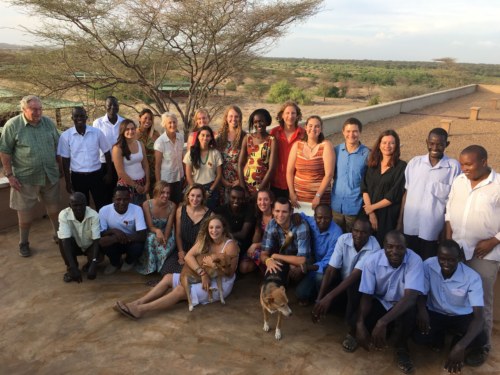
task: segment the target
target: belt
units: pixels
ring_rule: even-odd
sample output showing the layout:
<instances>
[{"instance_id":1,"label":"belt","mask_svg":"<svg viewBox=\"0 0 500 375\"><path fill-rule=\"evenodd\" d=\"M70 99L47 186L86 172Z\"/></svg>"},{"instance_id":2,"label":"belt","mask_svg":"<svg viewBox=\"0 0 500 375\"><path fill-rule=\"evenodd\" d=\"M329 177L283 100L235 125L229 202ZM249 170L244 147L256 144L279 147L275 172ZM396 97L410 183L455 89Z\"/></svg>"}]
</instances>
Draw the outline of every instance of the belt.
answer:
<instances>
[{"instance_id":1,"label":"belt","mask_svg":"<svg viewBox=\"0 0 500 375\"><path fill-rule=\"evenodd\" d=\"M100 173L101 170L99 168L98 170L90 172L79 172L71 171L72 174L81 175L89 175L97 173Z\"/></svg>"}]
</instances>

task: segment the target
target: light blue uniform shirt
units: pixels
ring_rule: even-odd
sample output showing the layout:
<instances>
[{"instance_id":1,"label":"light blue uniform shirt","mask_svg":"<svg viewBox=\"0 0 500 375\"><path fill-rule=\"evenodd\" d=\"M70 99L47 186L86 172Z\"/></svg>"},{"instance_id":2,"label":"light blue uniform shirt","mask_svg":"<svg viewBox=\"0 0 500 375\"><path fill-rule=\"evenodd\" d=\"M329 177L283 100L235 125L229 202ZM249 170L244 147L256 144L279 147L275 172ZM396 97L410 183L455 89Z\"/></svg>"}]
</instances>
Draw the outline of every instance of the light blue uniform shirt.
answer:
<instances>
[{"instance_id":1,"label":"light blue uniform shirt","mask_svg":"<svg viewBox=\"0 0 500 375\"><path fill-rule=\"evenodd\" d=\"M359 289L360 292L374 296L388 311L398 302L403 298L405 289L413 290L424 293L424 281L422 261L420 256L408 248L401 264L398 268L393 268L389 263L384 250L377 251L370 255L365 261L362 271L361 283Z\"/></svg>"},{"instance_id":2,"label":"light blue uniform shirt","mask_svg":"<svg viewBox=\"0 0 500 375\"><path fill-rule=\"evenodd\" d=\"M345 142L334 147L336 158L336 163L333 187L331 197L331 206L333 211L346 215L357 215L362 207L361 183L367 167L366 162L369 153L369 149L362 144L352 153L347 152Z\"/></svg>"},{"instance_id":3,"label":"light blue uniform shirt","mask_svg":"<svg viewBox=\"0 0 500 375\"><path fill-rule=\"evenodd\" d=\"M329 265L340 270L342 279L344 279L351 274L354 268L362 270L365 261L369 255L378 250L380 250L380 246L376 238L372 236L370 236L367 242L358 253L355 249L352 236L352 233L346 233L339 237L336 244L335 249L329 261Z\"/></svg>"},{"instance_id":4,"label":"light blue uniform shirt","mask_svg":"<svg viewBox=\"0 0 500 375\"><path fill-rule=\"evenodd\" d=\"M405 234L415 236L428 241L436 241L444 225L444 215L447 201L451 188L452 182L461 172L460 164L457 160L448 158L446 155L434 166L431 165L428 154L412 158L408 164L405 171L405 181L406 197L403 220Z\"/></svg>"},{"instance_id":5,"label":"light blue uniform shirt","mask_svg":"<svg viewBox=\"0 0 500 375\"><path fill-rule=\"evenodd\" d=\"M332 221L328 229L321 233L319 230L314 218L306 215L304 213L300 213L301 217L309 224L311 237L312 237L312 252L314 256L315 265L319 267L316 273L323 273L333 253L338 239L342 234L342 230L336 223Z\"/></svg>"},{"instance_id":6,"label":"light blue uniform shirt","mask_svg":"<svg viewBox=\"0 0 500 375\"><path fill-rule=\"evenodd\" d=\"M444 279L437 257L432 257L423 262L424 272L424 292L427 296L427 306L429 310L446 315L467 315L473 312L472 307L477 306L479 307L484 306L482 282L478 273L463 263L459 263L457 268L453 275L448 279Z\"/></svg>"}]
</instances>

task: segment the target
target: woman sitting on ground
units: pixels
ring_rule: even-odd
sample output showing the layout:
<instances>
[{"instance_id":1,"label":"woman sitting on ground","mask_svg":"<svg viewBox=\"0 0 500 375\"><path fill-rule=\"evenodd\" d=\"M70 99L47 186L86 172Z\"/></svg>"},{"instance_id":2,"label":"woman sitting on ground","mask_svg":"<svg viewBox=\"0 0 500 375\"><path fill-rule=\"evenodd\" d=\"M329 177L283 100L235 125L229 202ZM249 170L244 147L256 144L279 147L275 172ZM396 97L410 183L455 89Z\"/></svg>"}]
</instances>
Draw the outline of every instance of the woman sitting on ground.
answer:
<instances>
[{"instance_id":1,"label":"woman sitting on ground","mask_svg":"<svg viewBox=\"0 0 500 375\"><path fill-rule=\"evenodd\" d=\"M267 127L272 123L272 118L269 112L265 109L257 109L249 116L249 134L246 135L242 143L238 166L239 170L239 184L247 191L249 195L254 197L259 190L269 188L271 177L274 171L277 160L276 139L267 132Z\"/></svg>"},{"instance_id":2,"label":"woman sitting on ground","mask_svg":"<svg viewBox=\"0 0 500 375\"><path fill-rule=\"evenodd\" d=\"M216 279L210 280L207 274L199 271L203 264L210 265L212 260L210 256L217 254L228 254L231 258L231 268L228 274L223 276L222 286L224 299L230 294L235 280L235 273L237 266L239 249L236 243L232 238L227 224L221 216L213 216L203 224L195 244L186 255L186 264L194 271L202 274L202 282L190 285L191 298L194 306L208 303L208 288L217 288ZM117 311L132 319L138 319L148 312L168 309L180 301L186 299L186 292L180 282L180 273L165 275L159 283L144 296L127 304L119 300L114 307ZM219 290L214 290L213 295L213 301L220 301ZM206 254L202 264L198 263L195 257L200 254ZM167 291L172 288L168 294Z\"/></svg>"},{"instance_id":3,"label":"woman sitting on ground","mask_svg":"<svg viewBox=\"0 0 500 375\"><path fill-rule=\"evenodd\" d=\"M187 189L183 204L177 208L175 216L175 234L176 250L167 258L161 271L161 274L174 273L180 273L184 264L186 252L194 245L203 221L213 213L206 205L206 195L202 186L198 184L194 184Z\"/></svg>"},{"instance_id":4,"label":"woman sitting on ground","mask_svg":"<svg viewBox=\"0 0 500 375\"><path fill-rule=\"evenodd\" d=\"M266 229L267 225L272 218L272 206L274 202L274 195L271 190L264 189L257 192L256 201L256 222L254 234L252 240L252 244L248 249L245 257L243 257L239 267L239 272L243 274L251 272L258 266L264 273L266 271L266 267L260 263L260 257L261 243L265 229Z\"/></svg>"},{"instance_id":5,"label":"woman sitting on ground","mask_svg":"<svg viewBox=\"0 0 500 375\"><path fill-rule=\"evenodd\" d=\"M112 159L117 172L118 178L117 186L124 186L128 188L132 196L132 203L140 206L146 199L146 194L148 193L150 185L150 179L149 168L149 164L147 159L145 146L141 142L136 139L136 124L131 119L125 119L120 123L118 142L112 147Z\"/></svg>"},{"instance_id":6,"label":"woman sitting on ground","mask_svg":"<svg viewBox=\"0 0 500 375\"><path fill-rule=\"evenodd\" d=\"M145 244L144 250L135 269L140 273L144 275L160 271L165 261L169 256L175 247L175 238L173 229L176 207L175 203L169 200L171 191L170 185L164 181L159 181L155 184L153 198L143 203L143 210L148 230L147 238Z\"/></svg>"},{"instance_id":7,"label":"woman sitting on ground","mask_svg":"<svg viewBox=\"0 0 500 375\"><path fill-rule=\"evenodd\" d=\"M322 119L318 116L310 116L306 122L305 129L306 133L303 139L292 146L289 156L286 175L290 198L292 205L309 216L314 216L314 210L320 203L330 205L331 195L331 185L335 164L335 155L331 142L326 140L322 132Z\"/></svg>"},{"instance_id":8,"label":"woman sitting on ground","mask_svg":"<svg viewBox=\"0 0 500 375\"><path fill-rule=\"evenodd\" d=\"M198 133L195 145L191 147L190 151L185 155L183 161L186 167L186 177L188 185L191 186L195 183L201 184L209 196L207 204L212 211L219 205L219 193L218 188L222 175L222 158L220 153L215 147L215 142L212 129L208 126L203 126Z\"/></svg>"}]
</instances>

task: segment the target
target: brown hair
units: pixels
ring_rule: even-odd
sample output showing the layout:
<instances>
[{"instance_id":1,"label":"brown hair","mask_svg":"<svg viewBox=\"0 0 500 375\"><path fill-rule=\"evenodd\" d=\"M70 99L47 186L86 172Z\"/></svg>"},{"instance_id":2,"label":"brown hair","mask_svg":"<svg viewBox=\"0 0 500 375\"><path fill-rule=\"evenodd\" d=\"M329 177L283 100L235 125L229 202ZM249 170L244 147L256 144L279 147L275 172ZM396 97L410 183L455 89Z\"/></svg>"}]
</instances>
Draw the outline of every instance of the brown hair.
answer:
<instances>
[{"instance_id":1,"label":"brown hair","mask_svg":"<svg viewBox=\"0 0 500 375\"><path fill-rule=\"evenodd\" d=\"M380 134L371 151L368 157L367 163L368 167L374 168L380 166L382 159L382 154L380 150L380 146L382 138L386 136L391 136L395 138L396 147L394 151L388 164L388 166L392 167L396 165L400 158L400 139L398 134L394 130L390 129L385 131Z\"/></svg>"},{"instance_id":2,"label":"brown hair","mask_svg":"<svg viewBox=\"0 0 500 375\"><path fill-rule=\"evenodd\" d=\"M311 115L313 116L309 116L306 121L306 126L311 119L315 119L319 121L321 126L321 132L318 137L318 143L322 143L325 139L325 137L322 131L323 129L323 121L320 116L316 115ZM307 132L304 132L304 135L302 139L303 141L307 142L308 138Z\"/></svg>"},{"instance_id":3,"label":"brown hair","mask_svg":"<svg viewBox=\"0 0 500 375\"><path fill-rule=\"evenodd\" d=\"M164 188L168 187L171 191L171 184L165 181L161 180L155 183L153 190L153 196L154 198L159 197Z\"/></svg>"},{"instance_id":4,"label":"brown hair","mask_svg":"<svg viewBox=\"0 0 500 375\"><path fill-rule=\"evenodd\" d=\"M136 130L137 126L133 120L129 119L124 119L120 124L119 130L119 134L117 142L114 144L121 148L122 152L122 156L126 158L128 160L130 160L131 151L129 148L125 137L124 134L129 124L133 124Z\"/></svg>"},{"instance_id":5,"label":"brown hair","mask_svg":"<svg viewBox=\"0 0 500 375\"><path fill-rule=\"evenodd\" d=\"M291 106L295 108L297 115L296 123L295 126L299 126L298 125L302 118L302 113L300 109L300 108L296 102L289 100L284 103L278 112L276 118L280 126L283 128L284 126L283 114L286 108Z\"/></svg>"}]
</instances>

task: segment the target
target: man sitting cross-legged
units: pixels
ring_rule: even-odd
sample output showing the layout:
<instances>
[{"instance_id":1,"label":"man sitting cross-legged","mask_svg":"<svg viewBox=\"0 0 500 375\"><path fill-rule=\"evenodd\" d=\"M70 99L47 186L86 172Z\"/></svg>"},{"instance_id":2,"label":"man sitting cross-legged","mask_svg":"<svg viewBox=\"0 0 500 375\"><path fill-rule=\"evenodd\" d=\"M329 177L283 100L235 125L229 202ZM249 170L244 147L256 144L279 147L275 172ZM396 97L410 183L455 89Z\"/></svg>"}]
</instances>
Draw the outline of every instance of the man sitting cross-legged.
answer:
<instances>
[{"instance_id":1,"label":"man sitting cross-legged","mask_svg":"<svg viewBox=\"0 0 500 375\"><path fill-rule=\"evenodd\" d=\"M363 266L360 286L359 290L362 294L356 326L356 337L359 344L369 351L370 338L376 349L381 349L385 347L387 330L396 324L398 329L394 329L395 337L396 355L398 366L404 373L410 373L415 369L409 354L407 342L415 326L416 312L416 303L418 294L424 292L424 282L422 260L416 253L406 247L406 241L404 235L398 231L393 230L387 233L384 240L384 251L377 251L367 258Z\"/></svg>"},{"instance_id":2,"label":"man sitting cross-legged","mask_svg":"<svg viewBox=\"0 0 500 375\"><path fill-rule=\"evenodd\" d=\"M88 260L81 270L88 272L86 277L91 280L95 279L98 260L99 249L100 229L99 217L98 213L88 206L85 195L80 192L75 192L70 195L69 207L62 210L59 214L59 226L57 234L59 239L59 248L68 271L62 279L66 282L76 281L78 283L82 281L81 273L78 266L77 255L86 255Z\"/></svg>"},{"instance_id":3,"label":"man sitting cross-legged","mask_svg":"<svg viewBox=\"0 0 500 375\"><path fill-rule=\"evenodd\" d=\"M370 254L381 249L375 237L371 236L371 227L370 223L366 217L359 217L354 222L352 226L352 233L347 233L340 236L328 264L312 314L313 322L316 322L327 313L335 299L347 295L347 305L345 313L346 321L349 327L349 332L342 344L345 351L350 352L355 351L358 346L355 336L355 332L356 314L361 296L358 290L361 277L362 269L364 262ZM337 304L342 302L338 301Z\"/></svg>"},{"instance_id":4,"label":"man sitting cross-legged","mask_svg":"<svg viewBox=\"0 0 500 375\"><path fill-rule=\"evenodd\" d=\"M465 363L471 366L480 366L487 359L487 351L483 350L487 342L487 336L484 328L482 280L479 274L469 267L460 262L461 250L458 244L452 240L446 240L439 245L436 257L431 257L424 262L424 294L419 296L417 322L419 326L414 338L417 342L430 344L433 348L440 349L444 346L445 334L449 332L454 334L455 338L444 367L451 373L460 373L465 359Z\"/></svg>"}]
</instances>

